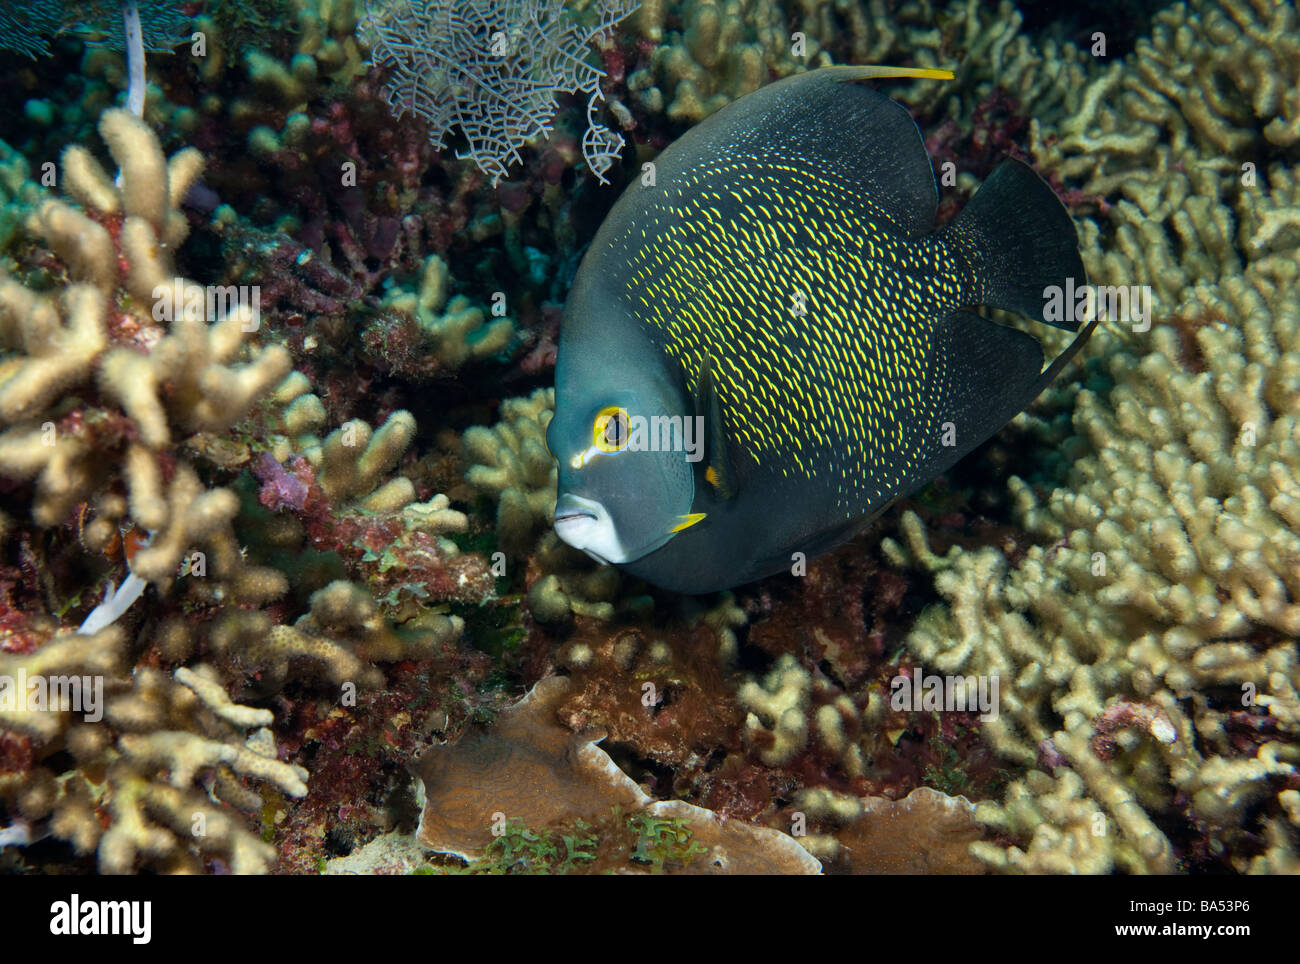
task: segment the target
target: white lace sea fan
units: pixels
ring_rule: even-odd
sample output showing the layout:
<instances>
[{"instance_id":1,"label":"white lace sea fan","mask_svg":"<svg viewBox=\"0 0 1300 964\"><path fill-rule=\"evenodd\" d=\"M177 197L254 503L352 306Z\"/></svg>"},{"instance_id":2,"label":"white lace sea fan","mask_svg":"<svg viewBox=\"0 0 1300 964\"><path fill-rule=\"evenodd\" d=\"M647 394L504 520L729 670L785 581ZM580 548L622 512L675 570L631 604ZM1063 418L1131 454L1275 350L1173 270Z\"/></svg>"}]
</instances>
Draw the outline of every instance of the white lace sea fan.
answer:
<instances>
[{"instance_id":1,"label":"white lace sea fan","mask_svg":"<svg viewBox=\"0 0 1300 964\"><path fill-rule=\"evenodd\" d=\"M603 96L598 83L605 72L590 62L591 43L638 7L636 0L595 0L582 23L559 0L390 0L369 5L365 27L374 65L391 70L386 89L388 105L398 119L410 112L429 124L431 142L443 149L450 129L457 126L468 143L468 151L458 156L469 158L497 183L520 158L520 148L528 141L552 132L558 93L588 93L588 128L581 142L585 161L600 181L624 145L623 137L595 121L596 109Z\"/></svg>"}]
</instances>

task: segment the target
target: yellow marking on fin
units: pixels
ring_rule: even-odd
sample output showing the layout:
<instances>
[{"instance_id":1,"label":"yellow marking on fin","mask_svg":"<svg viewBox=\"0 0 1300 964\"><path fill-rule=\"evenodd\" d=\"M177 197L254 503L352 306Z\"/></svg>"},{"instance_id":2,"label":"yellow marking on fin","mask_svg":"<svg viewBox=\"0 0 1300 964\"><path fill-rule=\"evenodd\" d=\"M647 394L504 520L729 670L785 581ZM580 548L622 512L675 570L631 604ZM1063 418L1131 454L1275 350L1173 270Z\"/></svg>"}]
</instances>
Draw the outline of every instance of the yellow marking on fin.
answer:
<instances>
[{"instance_id":1,"label":"yellow marking on fin","mask_svg":"<svg viewBox=\"0 0 1300 964\"><path fill-rule=\"evenodd\" d=\"M847 80L882 78L908 78L950 80L955 78L953 72L945 69L933 68L898 67L858 65L843 65L823 69L833 70Z\"/></svg>"},{"instance_id":2,"label":"yellow marking on fin","mask_svg":"<svg viewBox=\"0 0 1300 964\"><path fill-rule=\"evenodd\" d=\"M679 523L670 529L670 533L677 533L686 529L696 524L701 521L706 517L706 513L691 513L679 517Z\"/></svg>"},{"instance_id":3,"label":"yellow marking on fin","mask_svg":"<svg viewBox=\"0 0 1300 964\"><path fill-rule=\"evenodd\" d=\"M710 465L706 470L705 477L707 482L716 487L719 487L719 480L715 469Z\"/></svg>"}]
</instances>

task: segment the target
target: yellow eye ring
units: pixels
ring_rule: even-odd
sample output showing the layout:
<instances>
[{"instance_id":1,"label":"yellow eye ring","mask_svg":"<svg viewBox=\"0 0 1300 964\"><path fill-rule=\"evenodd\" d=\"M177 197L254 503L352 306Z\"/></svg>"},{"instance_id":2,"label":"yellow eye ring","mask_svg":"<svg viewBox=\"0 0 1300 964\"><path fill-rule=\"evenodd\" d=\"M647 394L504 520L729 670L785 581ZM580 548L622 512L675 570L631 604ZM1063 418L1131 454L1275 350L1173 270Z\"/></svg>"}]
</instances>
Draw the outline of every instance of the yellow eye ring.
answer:
<instances>
[{"instance_id":1,"label":"yellow eye ring","mask_svg":"<svg viewBox=\"0 0 1300 964\"><path fill-rule=\"evenodd\" d=\"M628 444L630 433L630 420L626 410L616 406L610 406L599 412L593 423L593 445L602 452L613 453L620 451Z\"/></svg>"}]
</instances>

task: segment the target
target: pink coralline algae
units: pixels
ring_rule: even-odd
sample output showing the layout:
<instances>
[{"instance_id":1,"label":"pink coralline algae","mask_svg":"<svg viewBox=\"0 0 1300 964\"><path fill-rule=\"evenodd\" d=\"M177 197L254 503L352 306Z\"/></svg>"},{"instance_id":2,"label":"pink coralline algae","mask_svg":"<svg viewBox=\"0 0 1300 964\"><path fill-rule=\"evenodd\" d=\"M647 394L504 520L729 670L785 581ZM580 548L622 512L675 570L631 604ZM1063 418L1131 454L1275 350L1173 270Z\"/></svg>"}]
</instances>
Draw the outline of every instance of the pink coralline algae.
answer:
<instances>
[{"instance_id":1,"label":"pink coralline algae","mask_svg":"<svg viewBox=\"0 0 1300 964\"><path fill-rule=\"evenodd\" d=\"M268 452L264 452L253 466L253 473L262 484L259 494L259 503L272 511L288 508L296 512L304 508L309 491L308 483L292 470L288 470ZM309 469L305 460L295 457L292 461L295 470Z\"/></svg>"}]
</instances>

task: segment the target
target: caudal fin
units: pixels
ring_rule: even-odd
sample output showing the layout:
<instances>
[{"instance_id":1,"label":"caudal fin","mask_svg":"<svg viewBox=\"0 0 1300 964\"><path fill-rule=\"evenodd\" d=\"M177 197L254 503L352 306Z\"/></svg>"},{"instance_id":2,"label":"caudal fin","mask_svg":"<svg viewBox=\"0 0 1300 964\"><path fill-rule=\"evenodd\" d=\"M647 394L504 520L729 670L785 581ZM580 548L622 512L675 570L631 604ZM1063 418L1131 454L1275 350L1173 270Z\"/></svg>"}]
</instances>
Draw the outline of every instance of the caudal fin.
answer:
<instances>
[{"instance_id":1,"label":"caudal fin","mask_svg":"<svg viewBox=\"0 0 1300 964\"><path fill-rule=\"evenodd\" d=\"M1078 320L1049 320L1044 317L1047 300L1045 288L1067 289L1067 280L1072 278L1074 290L1086 284L1086 274L1079 254L1077 233L1068 212L1047 183L1025 164L1010 157L999 164L955 220L942 231L968 255L981 287L977 303L1007 310L1071 331L1079 330Z\"/></svg>"}]
</instances>

